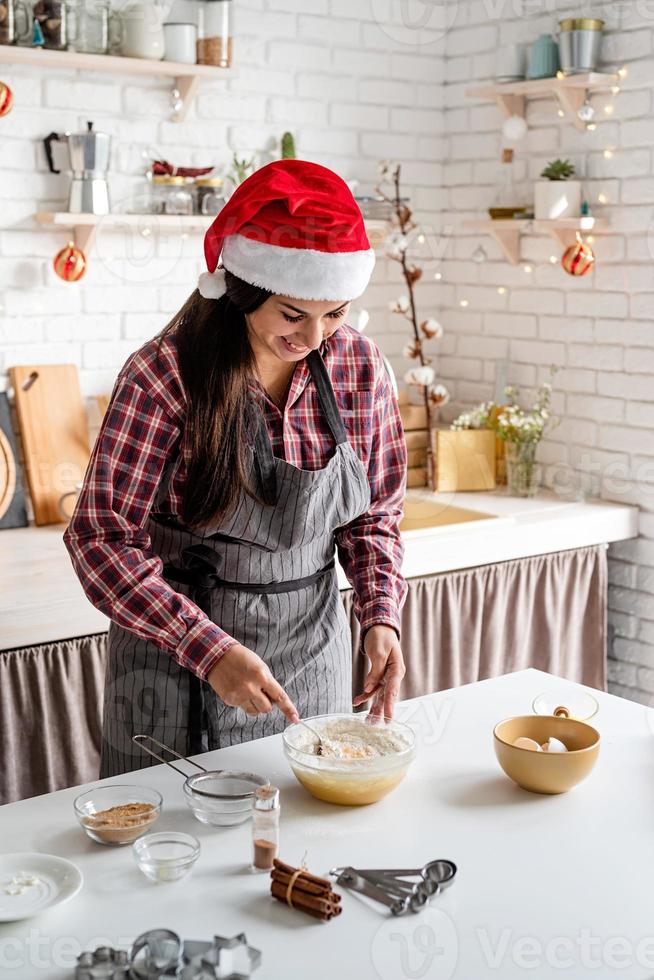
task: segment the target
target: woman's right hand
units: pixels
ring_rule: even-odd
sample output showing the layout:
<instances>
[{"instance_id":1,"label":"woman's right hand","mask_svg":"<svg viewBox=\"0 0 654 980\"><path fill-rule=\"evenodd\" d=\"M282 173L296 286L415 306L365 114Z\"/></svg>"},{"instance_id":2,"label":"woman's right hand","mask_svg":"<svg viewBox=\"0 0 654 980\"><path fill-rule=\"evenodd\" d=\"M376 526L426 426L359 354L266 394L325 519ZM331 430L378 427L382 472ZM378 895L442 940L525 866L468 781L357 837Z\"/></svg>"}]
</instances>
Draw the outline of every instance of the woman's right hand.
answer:
<instances>
[{"instance_id":1,"label":"woman's right hand","mask_svg":"<svg viewBox=\"0 0 654 980\"><path fill-rule=\"evenodd\" d=\"M299 715L293 703L279 683L275 680L266 664L256 653L237 642L228 648L207 676L207 681L219 697L229 706L243 708L251 717L270 712L274 703L278 706L287 719L293 723L299 721Z\"/></svg>"}]
</instances>

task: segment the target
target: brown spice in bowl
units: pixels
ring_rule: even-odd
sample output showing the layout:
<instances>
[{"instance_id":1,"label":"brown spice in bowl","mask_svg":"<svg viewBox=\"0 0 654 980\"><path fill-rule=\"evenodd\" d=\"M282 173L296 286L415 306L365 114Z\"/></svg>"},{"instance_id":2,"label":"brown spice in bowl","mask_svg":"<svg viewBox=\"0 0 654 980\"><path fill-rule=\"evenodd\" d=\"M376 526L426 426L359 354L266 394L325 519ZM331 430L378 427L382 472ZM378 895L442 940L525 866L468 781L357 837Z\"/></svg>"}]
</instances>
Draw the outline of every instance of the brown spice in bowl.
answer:
<instances>
[{"instance_id":1,"label":"brown spice in bowl","mask_svg":"<svg viewBox=\"0 0 654 980\"><path fill-rule=\"evenodd\" d=\"M158 814L154 804L137 802L118 805L92 814L83 818L83 824L106 843L126 843L135 840L141 835L142 831L157 819Z\"/></svg>"}]
</instances>

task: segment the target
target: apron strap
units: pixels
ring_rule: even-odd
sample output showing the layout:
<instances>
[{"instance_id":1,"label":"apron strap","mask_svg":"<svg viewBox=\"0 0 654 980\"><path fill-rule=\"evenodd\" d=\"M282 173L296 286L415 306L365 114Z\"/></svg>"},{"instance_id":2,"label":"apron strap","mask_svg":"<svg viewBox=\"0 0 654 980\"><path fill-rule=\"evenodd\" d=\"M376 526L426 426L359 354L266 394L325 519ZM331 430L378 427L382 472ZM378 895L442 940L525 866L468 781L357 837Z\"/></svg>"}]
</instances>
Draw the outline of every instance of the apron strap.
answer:
<instances>
[{"instance_id":1,"label":"apron strap","mask_svg":"<svg viewBox=\"0 0 654 980\"><path fill-rule=\"evenodd\" d=\"M336 399L330 377L321 354L319 350L313 350L307 357L307 362L316 387L319 400L323 414L328 424L337 445L347 442L347 434Z\"/></svg>"}]
</instances>

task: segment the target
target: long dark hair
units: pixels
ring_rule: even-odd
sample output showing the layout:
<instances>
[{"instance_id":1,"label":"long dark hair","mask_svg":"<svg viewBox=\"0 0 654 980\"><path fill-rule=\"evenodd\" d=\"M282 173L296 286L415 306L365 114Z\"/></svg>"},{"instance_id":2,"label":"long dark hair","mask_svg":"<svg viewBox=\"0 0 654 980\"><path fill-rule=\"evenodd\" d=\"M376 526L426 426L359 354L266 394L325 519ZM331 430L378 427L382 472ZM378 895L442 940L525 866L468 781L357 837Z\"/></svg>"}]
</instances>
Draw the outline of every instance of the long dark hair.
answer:
<instances>
[{"instance_id":1,"label":"long dark hair","mask_svg":"<svg viewBox=\"0 0 654 980\"><path fill-rule=\"evenodd\" d=\"M184 439L190 453L180 517L187 526L198 528L218 520L232 510L243 490L258 499L259 495L250 483L246 452L247 442L247 410L251 397L248 391L248 380L254 372L255 363L245 316L258 308L273 294L266 289L252 285L225 270L226 293L218 299L206 299L196 289L159 335L159 349L165 337L174 333L182 381L187 399Z\"/></svg>"}]
</instances>

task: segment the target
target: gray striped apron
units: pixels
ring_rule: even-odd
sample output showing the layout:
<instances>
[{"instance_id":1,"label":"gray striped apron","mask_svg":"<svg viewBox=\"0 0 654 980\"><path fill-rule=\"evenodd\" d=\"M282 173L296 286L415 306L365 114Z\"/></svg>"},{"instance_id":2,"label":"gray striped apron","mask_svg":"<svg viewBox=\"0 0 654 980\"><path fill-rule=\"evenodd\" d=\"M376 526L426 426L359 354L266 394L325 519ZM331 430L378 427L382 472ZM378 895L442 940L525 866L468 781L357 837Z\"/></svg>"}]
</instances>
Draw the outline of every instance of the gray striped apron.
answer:
<instances>
[{"instance_id":1,"label":"gray striped apron","mask_svg":"<svg viewBox=\"0 0 654 980\"><path fill-rule=\"evenodd\" d=\"M352 652L349 626L340 597L335 568L335 530L368 511L371 493L365 467L350 444L321 353L313 351L307 359L323 415L335 441L335 451L323 469L305 470L274 456L263 414L253 401L249 410L254 437L248 449L251 472L266 503L261 504L243 492L232 514L198 533L156 510L167 494L175 459L166 465L147 526L152 551L163 560L163 576L179 592L194 600L211 620L263 659L275 678L287 692L302 718L329 712L352 712ZM154 764L152 759L130 740L135 733L149 734L185 756L281 732L288 723L278 708L255 717L225 704L205 681L176 663L168 651L111 622L109 626L100 774L102 778Z\"/></svg>"}]
</instances>

